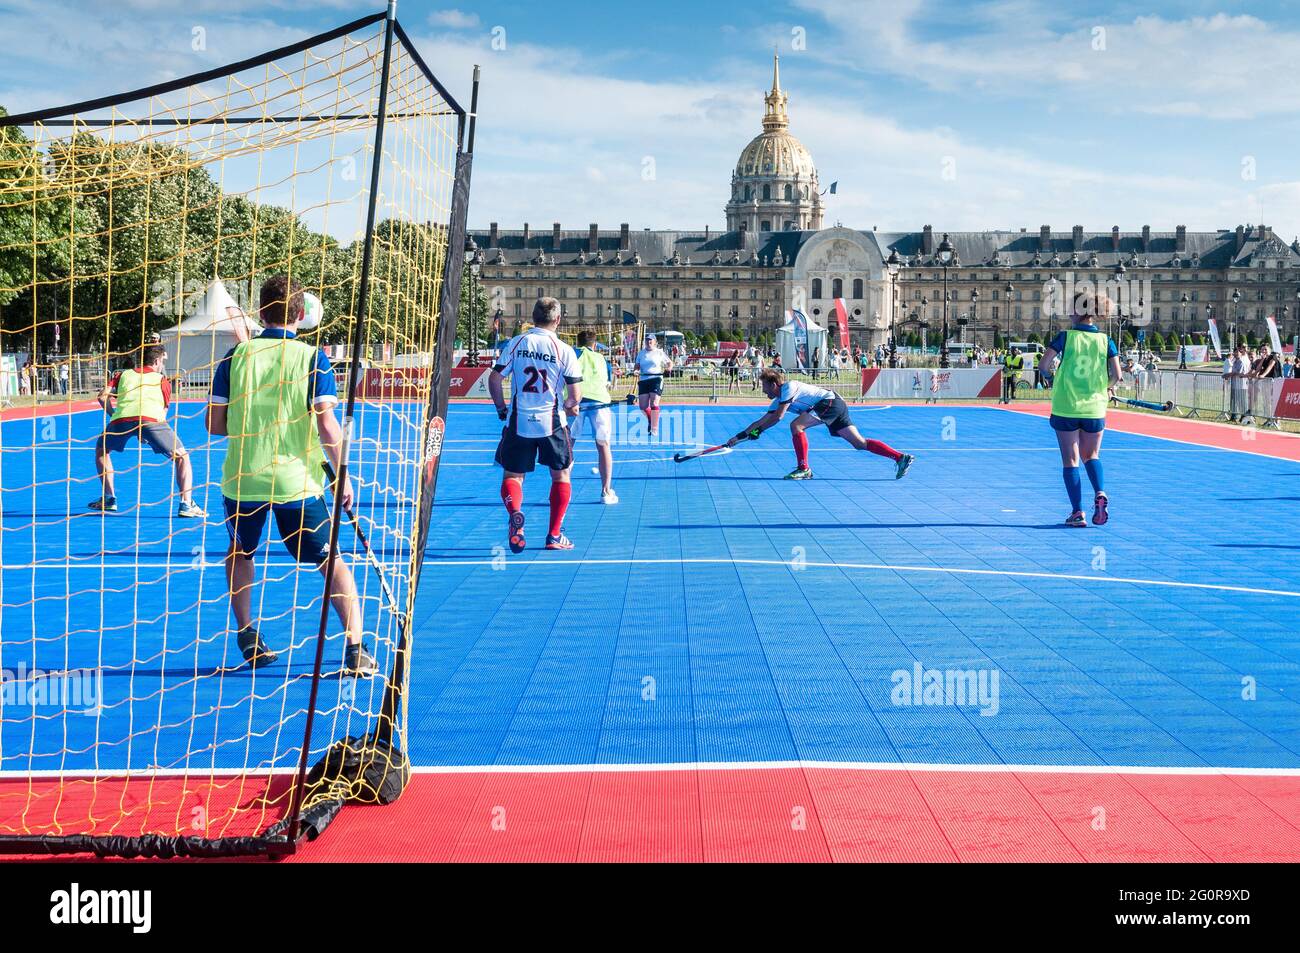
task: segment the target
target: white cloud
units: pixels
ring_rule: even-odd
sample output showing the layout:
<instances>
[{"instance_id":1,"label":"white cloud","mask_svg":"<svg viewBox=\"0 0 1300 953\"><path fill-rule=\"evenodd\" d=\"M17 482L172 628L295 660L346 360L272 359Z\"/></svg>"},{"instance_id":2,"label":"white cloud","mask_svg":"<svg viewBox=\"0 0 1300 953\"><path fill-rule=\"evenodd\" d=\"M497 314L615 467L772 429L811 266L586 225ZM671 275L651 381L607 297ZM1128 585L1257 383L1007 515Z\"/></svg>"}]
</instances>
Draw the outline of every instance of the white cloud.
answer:
<instances>
[{"instance_id":1,"label":"white cloud","mask_svg":"<svg viewBox=\"0 0 1300 953\"><path fill-rule=\"evenodd\" d=\"M477 28L481 21L477 14L469 13L454 8L432 12L429 17L429 22L436 26L440 26L455 30L460 30Z\"/></svg>"}]
</instances>

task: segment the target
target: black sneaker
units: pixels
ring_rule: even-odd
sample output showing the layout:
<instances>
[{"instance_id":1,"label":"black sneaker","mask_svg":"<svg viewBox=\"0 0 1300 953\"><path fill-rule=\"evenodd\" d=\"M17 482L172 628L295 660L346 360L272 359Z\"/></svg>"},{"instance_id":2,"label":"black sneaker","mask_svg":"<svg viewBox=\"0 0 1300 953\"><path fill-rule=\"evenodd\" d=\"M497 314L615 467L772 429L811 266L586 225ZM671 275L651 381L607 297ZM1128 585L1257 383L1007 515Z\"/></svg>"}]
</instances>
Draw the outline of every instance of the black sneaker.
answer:
<instances>
[{"instance_id":1,"label":"black sneaker","mask_svg":"<svg viewBox=\"0 0 1300 953\"><path fill-rule=\"evenodd\" d=\"M244 658L251 668L255 668L273 663L278 659L278 655L270 650L263 641L257 629L250 625L238 633L237 641Z\"/></svg>"},{"instance_id":2,"label":"black sneaker","mask_svg":"<svg viewBox=\"0 0 1300 953\"><path fill-rule=\"evenodd\" d=\"M344 674L355 677L369 677L379 674L378 664L366 649L363 642L347 645L344 661Z\"/></svg>"},{"instance_id":3,"label":"black sneaker","mask_svg":"<svg viewBox=\"0 0 1300 953\"><path fill-rule=\"evenodd\" d=\"M115 497L102 497L91 501L87 504L89 509L101 512L117 512L118 509Z\"/></svg>"},{"instance_id":4,"label":"black sneaker","mask_svg":"<svg viewBox=\"0 0 1300 953\"><path fill-rule=\"evenodd\" d=\"M521 510L510 513L508 524L508 541L511 552L517 554L524 551L526 544L524 532L525 517Z\"/></svg>"}]
</instances>

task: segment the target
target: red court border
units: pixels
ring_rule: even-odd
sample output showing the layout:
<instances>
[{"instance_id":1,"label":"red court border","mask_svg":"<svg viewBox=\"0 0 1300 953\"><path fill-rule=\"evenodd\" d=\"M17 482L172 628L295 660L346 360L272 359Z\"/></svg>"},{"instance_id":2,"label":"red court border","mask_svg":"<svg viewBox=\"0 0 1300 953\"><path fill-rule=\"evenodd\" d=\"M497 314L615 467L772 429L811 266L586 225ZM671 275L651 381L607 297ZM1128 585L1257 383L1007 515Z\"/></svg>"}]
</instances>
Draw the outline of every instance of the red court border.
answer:
<instances>
[{"instance_id":1,"label":"red court border","mask_svg":"<svg viewBox=\"0 0 1300 953\"><path fill-rule=\"evenodd\" d=\"M348 806L318 840L301 844L292 862L1294 862L1300 859L1300 776L1140 771L902 767L800 766L702 767L685 765L623 770L539 769L420 771L397 802L387 806ZM129 835L136 815L153 816L153 824L190 818L183 806L210 800L203 780L157 779L126 801L127 819L115 832ZM259 791L235 790L246 807L255 807ZM215 796L231 806L231 781ZM42 779L36 787L56 787L59 781Z\"/></svg>"},{"instance_id":2,"label":"red court border","mask_svg":"<svg viewBox=\"0 0 1300 953\"><path fill-rule=\"evenodd\" d=\"M1107 430L1147 436L1220 449L1238 451L1300 462L1300 434L1221 423L1181 418L1159 414L1111 410L1106 417ZM1050 416L1050 405L1043 402L1021 404L993 405L993 409L1043 417Z\"/></svg>"}]
</instances>

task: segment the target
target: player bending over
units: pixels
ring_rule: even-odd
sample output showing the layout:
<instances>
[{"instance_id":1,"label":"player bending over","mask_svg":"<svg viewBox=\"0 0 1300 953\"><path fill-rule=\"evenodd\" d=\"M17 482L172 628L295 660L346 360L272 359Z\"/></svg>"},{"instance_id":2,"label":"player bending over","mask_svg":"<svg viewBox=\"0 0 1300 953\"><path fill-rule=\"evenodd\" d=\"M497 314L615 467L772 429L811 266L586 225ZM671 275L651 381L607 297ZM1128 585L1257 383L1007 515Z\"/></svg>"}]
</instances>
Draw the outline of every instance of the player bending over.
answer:
<instances>
[{"instance_id":1,"label":"player bending over","mask_svg":"<svg viewBox=\"0 0 1300 953\"><path fill-rule=\"evenodd\" d=\"M582 398L579 408L579 415L573 429L574 445L589 425L597 448L599 473L602 481L601 500L604 504L618 504L618 498L612 487L613 460L610 445L612 433L612 410L608 405L610 401L609 386L611 375L610 364L595 349L595 331L585 330L578 334L577 360L582 376Z\"/></svg>"},{"instance_id":2,"label":"player bending over","mask_svg":"<svg viewBox=\"0 0 1300 953\"><path fill-rule=\"evenodd\" d=\"M664 375L672 369L673 363L665 351L660 347L654 334L646 335L644 348L636 355L635 362L638 373L638 402L641 410L647 418L649 435L653 437L658 430L659 409L663 386Z\"/></svg>"},{"instance_id":3,"label":"player bending over","mask_svg":"<svg viewBox=\"0 0 1300 953\"><path fill-rule=\"evenodd\" d=\"M902 453L879 441L862 437L851 419L845 401L833 391L798 381L786 381L783 371L775 367L762 371L760 381L764 394L772 401L766 413L727 442L727 446L733 446L742 440L753 439L779 422L788 410L795 414L790 426L798 466L784 478L794 480L810 479L813 475L808 463L808 444L806 430L824 423L832 435L843 439L855 448L886 457L894 461L896 466L895 479L903 478L915 461L913 454Z\"/></svg>"},{"instance_id":4,"label":"player bending over","mask_svg":"<svg viewBox=\"0 0 1300 953\"><path fill-rule=\"evenodd\" d=\"M570 474L572 451L565 415L576 415L581 397L582 372L573 349L554 334L561 320L561 305L555 298L538 298L532 313L533 328L509 341L489 376L489 391L501 420L505 422L494 461L505 470L500 492L509 514L508 537L511 552L518 553L525 549L523 502L523 476L533 471L538 460L551 470L550 523L545 548L549 550L573 550L573 543L563 534L562 525L571 495ZM511 378L511 399L508 409L503 398L503 379ZM561 397L567 387L568 397L561 408Z\"/></svg>"},{"instance_id":5,"label":"player bending over","mask_svg":"<svg viewBox=\"0 0 1300 953\"><path fill-rule=\"evenodd\" d=\"M200 518L206 516L205 511L195 504L192 497L192 469L186 449L166 421L166 414L171 398L170 382L165 377L166 351L162 346L152 345L145 348L141 366L121 371L104 388L98 398L100 405L112 414L109 424L96 443L96 465L102 484L101 498L89 502L89 508L102 512L115 512L117 508L114 485L114 473L110 453L123 451L133 437L148 445L156 453L174 461L176 482L181 498L177 516L184 518Z\"/></svg>"},{"instance_id":6,"label":"player bending over","mask_svg":"<svg viewBox=\"0 0 1300 953\"><path fill-rule=\"evenodd\" d=\"M317 348L296 339L297 328L304 315L303 290L283 274L269 278L260 289L259 316L265 330L257 337L239 344L222 359L213 377L206 422L210 434L228 437L222 477L223 502L230 542L225 562L231 609L238 626L237 645L251 668L271 663L278 657L265 644L250 614L255 560L269 516L273 515L286 550L299 562L327 572L331 517L324 499L322 463L327 456L336 473L340 472L343 432L334 412L338 402L335 376L326 355ZM362 612L352 571L344 559L335 558L329 583L330 601L347 634L343 672L357 677L377 674L378 666L363 644ZM353 502L351 478L333 488L348 509Z\"/></svg>"}]
</instances>

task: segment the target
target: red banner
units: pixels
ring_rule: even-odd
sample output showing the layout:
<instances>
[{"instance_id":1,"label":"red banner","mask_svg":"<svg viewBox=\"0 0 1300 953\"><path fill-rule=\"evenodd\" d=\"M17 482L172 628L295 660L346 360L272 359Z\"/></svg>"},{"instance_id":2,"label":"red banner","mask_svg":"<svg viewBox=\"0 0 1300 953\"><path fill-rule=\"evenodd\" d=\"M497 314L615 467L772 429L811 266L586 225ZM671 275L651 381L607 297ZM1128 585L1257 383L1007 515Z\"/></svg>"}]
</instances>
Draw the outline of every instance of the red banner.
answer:
<instances>
[{"instance_id":1,"label":"red banner","mask_svg":"<svg viewBox=\"0 0 1300 953\"><path fill-rule=\"evenodd\" d=\"M429 368L415 367L408 368L370 367L365 369L361 379L358 384L358 397L366 399L424 399L427 395Z\"/></svg>"},{"instance_id":2,"label":"red banner","mask_svg":"<svg viewBox=\"0 0 1300 953\"><path fill-rule=\"evenodd\" d=\"M834 303L839 331L840 347L846 349L850 347L850 343L847 310L843 298L835 298Z\"/></svg>"},{"instance_id":3,"label":"red banner","mask_svg":"<svg viewBox=\"0 0 1300 953\"><path fill-rule=\"evenodd\" d=\"M1282 385L1278 395L1274 412L1276 417L1292 419L1300 419L1300 379L1291 378L1281 380Z\"/></svg>"},{"instance_id":4,"label":"red banner","mask_svg":"<svg viewBox=\"0 0 1300 953\"><path fill-rule=\"evenodd\" d=\"M486 398L490 396L487 387L488 376L491 369L487 367L467 367L453 369L449 382L448 392L450 397Z\"/></svg>"}]
</instances>

